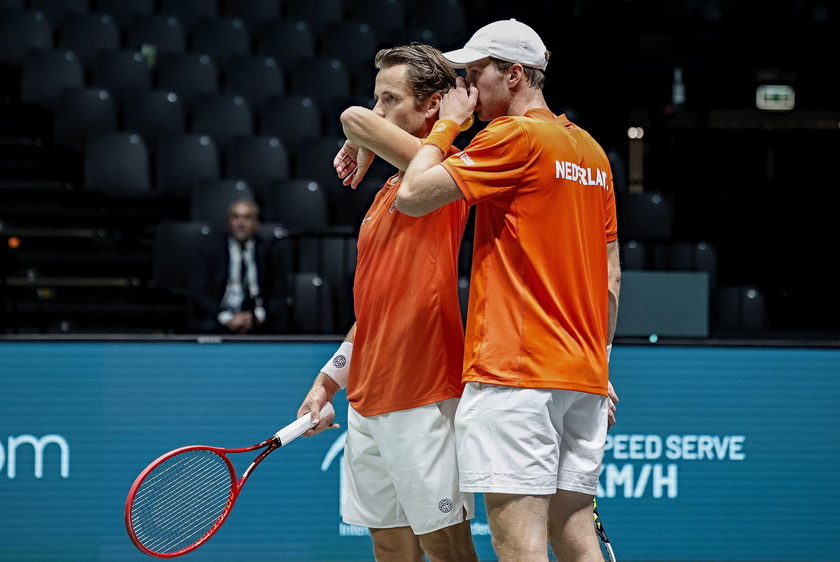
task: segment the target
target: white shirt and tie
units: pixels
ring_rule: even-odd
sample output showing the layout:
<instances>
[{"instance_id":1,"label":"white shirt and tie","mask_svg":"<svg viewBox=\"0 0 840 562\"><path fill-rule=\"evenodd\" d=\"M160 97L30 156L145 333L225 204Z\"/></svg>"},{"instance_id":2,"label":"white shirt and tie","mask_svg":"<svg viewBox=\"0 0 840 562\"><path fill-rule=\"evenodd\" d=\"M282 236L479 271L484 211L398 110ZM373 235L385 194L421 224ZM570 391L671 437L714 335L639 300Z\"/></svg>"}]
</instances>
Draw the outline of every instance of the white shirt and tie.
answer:
<instances>
[{"instance_id":1,"label":"white shirt and tie","mask_svg":"<svg viewBox=\"0 0 840 562\"><path fill-rule=\"evenodd\" d=\"M262 305L257 275L257 271L254 240L249 240L243 247L235 238L229 237L228 242L230 261L230 266L227 285L222 301L223 309L218 316L218 321L225 326L233 317L235 313L242 312L243 303L249 298L254 300L254 315L260 324L265 323L266 313Z\"/></svg>"}]
</instances>

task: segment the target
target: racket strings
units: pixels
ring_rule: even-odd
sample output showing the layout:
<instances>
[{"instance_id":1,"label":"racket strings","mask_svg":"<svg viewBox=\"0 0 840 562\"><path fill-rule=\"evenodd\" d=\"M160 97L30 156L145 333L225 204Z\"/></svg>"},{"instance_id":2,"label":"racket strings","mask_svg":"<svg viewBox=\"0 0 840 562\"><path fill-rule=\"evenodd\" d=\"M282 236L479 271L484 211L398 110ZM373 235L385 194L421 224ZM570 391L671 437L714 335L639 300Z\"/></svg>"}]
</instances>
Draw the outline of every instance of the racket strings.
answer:
<instances>
[{"instance_id":1,"label":"racket strings","mask_svg":"<svg viewBox=\"0 0 840 562\"><path fill-rule=\"evenodd\" d=\"M131 508L132 523L136 537L149 550L160 553L171 553L190 546L202 538L214 525L224 512L229 502L234 478L225 459L212 451L197 449L181 453L163 462L147 475L137 492Z\"/></svg>"}]
</instances>

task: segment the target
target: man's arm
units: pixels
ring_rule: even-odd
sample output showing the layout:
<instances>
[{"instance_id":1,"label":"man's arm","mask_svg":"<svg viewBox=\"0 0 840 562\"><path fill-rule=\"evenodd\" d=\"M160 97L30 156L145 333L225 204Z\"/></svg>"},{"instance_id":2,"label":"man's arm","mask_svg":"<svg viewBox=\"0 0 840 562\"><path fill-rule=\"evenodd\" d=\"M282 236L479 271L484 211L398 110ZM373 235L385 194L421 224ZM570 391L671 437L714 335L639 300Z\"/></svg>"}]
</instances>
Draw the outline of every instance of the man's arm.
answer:
<instances>
[{"instance_id":1,"label":"man's arm","mask_svg":"<svg viewBox=\"0 0 840 562\"><path fill-rule=\"evenodd\" d=\"M398 190L396 202L396 206L399 211L410 216L421 216L429 213L447 204L464 197L455 181L444 167L439 165L443 159L443 153L440 148L434 145L425 145L417 154L408 167Z\"/></svg>"},{"instance_id":2,"label":"man's arm","mask_svg":"<svg viewBox=\"0 0 840 562\"><path fill-rule=\"evenodd\" d=\"M621 279L621 275L619 253L619 244L617 240L607 244L608 269L608 287L609 297L607 342L610 346L614 337L616 327L618 310Z\"/></svg>"},{"instance_id":3,"label":"man's arm","mask_svg":"<svg viewBox=\"0 0 840 562\"><path fill-rule=\"evenodd\" d=\"M366 108L359 106L352 106L343 111L340 118L345 136L354 146L366 148L401 170L405 170L421 146L421 140Z\"/></svg>"}]
</instances>

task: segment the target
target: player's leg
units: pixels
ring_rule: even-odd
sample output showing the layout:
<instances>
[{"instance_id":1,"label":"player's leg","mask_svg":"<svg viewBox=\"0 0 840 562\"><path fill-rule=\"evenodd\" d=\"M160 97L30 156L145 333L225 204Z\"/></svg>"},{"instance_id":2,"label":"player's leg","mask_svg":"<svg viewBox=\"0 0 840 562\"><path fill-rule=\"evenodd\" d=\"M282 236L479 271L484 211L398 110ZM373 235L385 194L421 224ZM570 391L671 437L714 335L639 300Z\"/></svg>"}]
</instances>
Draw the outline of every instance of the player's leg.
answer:
<instances>
[{"instance_id":1,"label":"player's leg","mask_svg":"<svg viewBox=\"0 0 840 562\"><path fill-rule=\"evenodd\" d=\"M519 562L545 562L547 558L547 525L550 496L521 495L494 493L485 493L484 498L492 539L493 548L500 562L514 561Z\"/></svg>"},{"instance_id":2,"label":"player's leg","mask_svg":"<svg viewBox=\"0 0 840 562\"><path fill-rule=\"evenodd\" d=\"M549 511L549 539L555 556L559 562L585 561L598 562L603 562L600 547L594 530L592 510L592 495L582 493L559 490L551 500Z\"/></svg>"},{"instance_id":3,"label":"player's leg","mask_svg":"<svg viewBox=\"0 0 840 562\"><path fill-rule=\"evenodd\" d=\"M374 553L376 562L423 562L425 558L419 540L409 526L383 529L370 529Z\"/></svg>"},{"instance_id":4,"label":"player's leg","mask_svg":"<svg viewBox=\"0 0 840 562\"><path fill-rule=\"evenodd\" d=\"M478 562L478 558L475 550L469 521L465 520L459 523L419 536L420 545L428 556L430 562Z\"/></svg>"},{"instance_id":5,"label":"player's leg","mask_svg":"<svg viewBox=\"0 0 840 562\"><path fill-rule=\"evenodd\" d=\"M549 514L549 538L555 555L559 561L602 561L601 551L594 528L592 508L593 498L597 488L607 430L608 406L606 397L587 393L567 392L564 397L570 401L569 406L563 416L562 429L563 433L556 494L552 497Z\"/></svg>"},{"instance_id":6,"label":"player's leg","mask_svg":"<svg viewBox=\"0 0 840 562\"><path fill-rule=\"evenodd\" d=\"M474 513L474 495L460 492L454 426L454 417L458 400L453 398L421 407L384 414L371 423L381 454L387 465L389 475L397 490L400 505L431 562L477 562L469 522Z\"/></svg>"}]
</instances>

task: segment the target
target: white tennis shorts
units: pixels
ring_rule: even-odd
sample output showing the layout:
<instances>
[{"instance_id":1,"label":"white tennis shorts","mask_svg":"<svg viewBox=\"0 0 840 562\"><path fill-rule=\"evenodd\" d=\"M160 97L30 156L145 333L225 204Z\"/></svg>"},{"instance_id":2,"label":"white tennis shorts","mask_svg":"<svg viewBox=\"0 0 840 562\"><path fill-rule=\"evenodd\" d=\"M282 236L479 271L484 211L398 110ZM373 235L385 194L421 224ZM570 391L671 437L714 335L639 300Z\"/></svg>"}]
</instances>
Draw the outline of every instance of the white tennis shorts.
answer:
<instances>
[{"instance_id":1,"label":"white tennis shorts","mask_svg":"<svg viewBox=\"0 0 840 562\"><path fill-rule=\"evenodd\" d=\"M348 428L343 461L344 474L341 494L342 518L345 523L373 528L411 527L415 534L421 535L462 522L474 516L474 494L460 492L454 426L454 417L459 399L454 398L412 409L365 417L348 406Z\"/></svg>"},{"instance_id":2,"label":"white tennis shorts","mask_svg":"<svg viewBox=\"0 0 840 562\"><path fill-rule=\"evenodd\" d=\"M469 382L461 398L455 421L460 469L461 490L469 492L487 492L536 495L554 494L557 489L595 494L602 462L607 431L607 397L574 391L519 388Z\"/></svg>"}]
</instances>

